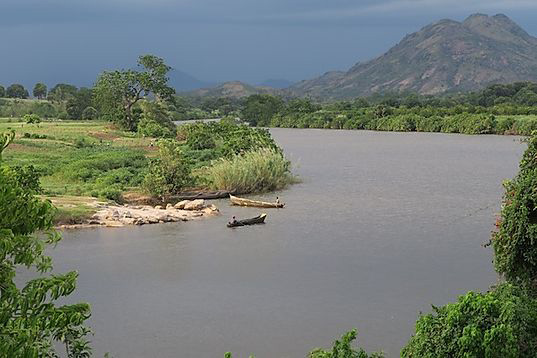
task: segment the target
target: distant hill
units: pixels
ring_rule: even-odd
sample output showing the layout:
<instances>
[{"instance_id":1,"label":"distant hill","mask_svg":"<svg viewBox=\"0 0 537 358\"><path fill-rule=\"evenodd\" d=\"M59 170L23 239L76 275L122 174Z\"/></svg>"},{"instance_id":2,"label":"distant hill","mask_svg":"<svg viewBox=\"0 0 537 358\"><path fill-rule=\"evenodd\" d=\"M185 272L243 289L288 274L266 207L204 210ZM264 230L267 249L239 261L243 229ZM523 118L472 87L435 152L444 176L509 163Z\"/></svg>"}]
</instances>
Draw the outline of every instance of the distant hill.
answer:
<instances>
[{"instance_id":1,"label":"distant hill","mask_svg":"<svg viewBox=\"0 0 537 358\"><path fill-rule=\"evenodd\" d=\"M170 86L176 89L176 91L188 91L201 88L208 87L214 85L213 83L203 81L196 78L184 72L174 69L169 72L169 82Z\"/></svg>"},{"instance_id":2,"label":"distant hill","mask_svg":"<svg viewBox=\"0 0 537 358\"><path fill-rule=\"evenodd\" d=\"M253 86L239 81L234 81L230 82L226 82L212 87L199 89L182 93L184 95L194 97L217 97L240 98L249 96L255 94L261 94L265 93L274 94L278 94L281 92L276 89L268 87Z\"/></svg>"},{"instance_id":3,"label":"distant hill","mask_svg":"<svg viewBox=\"0 0 537 358\"><path fill-rule=\"evenodd\" d=\"M288 80L282 79L268 79L258 84L260 85L258 86L265 87L271 87L277 89L282 89L287 88L293 85L293 82Z\"/></svg>"},{"instance_id":4,"label":"distant hill","mask_svg":"<svg viewBox=\"0 0 537 358\"><path fill-rule=\"evenodd\" d=\"M537 39L531 36L504 14L490 16L475 13L462 22L450 20L441 20L403 38L401 42L382 55L368 62L356 64L346 72L342 71L329 72L319 77L297 83L288 89L293 95L327 99L345 98L368 95L377 92L400 91L411 91L423 94L435 94L456 90L476 90L492 83L507 83L519 81L537 81Z\"/></svg>"}]
</instances>

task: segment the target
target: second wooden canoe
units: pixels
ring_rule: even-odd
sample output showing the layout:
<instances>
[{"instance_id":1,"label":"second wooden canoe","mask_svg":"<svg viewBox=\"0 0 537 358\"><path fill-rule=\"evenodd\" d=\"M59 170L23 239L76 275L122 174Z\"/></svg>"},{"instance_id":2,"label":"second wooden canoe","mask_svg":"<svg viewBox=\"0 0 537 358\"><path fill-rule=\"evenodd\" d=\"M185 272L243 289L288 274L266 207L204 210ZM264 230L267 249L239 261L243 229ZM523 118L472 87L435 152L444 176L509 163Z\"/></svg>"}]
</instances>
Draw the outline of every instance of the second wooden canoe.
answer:
<instances>
[{"instance_id":1,"label":"second wooden canoe","mask_svg":"<svg viewBox=\"0 0 537 358\"><path fill-rule=\"evenodd\" d=\"M236 197L232 195L229 195L230 200L232 204L232 205L243 206L255 207L268 208L283 208L285 204L281 203L274 203L254 200Z\"/></svg>"}]
</instances>

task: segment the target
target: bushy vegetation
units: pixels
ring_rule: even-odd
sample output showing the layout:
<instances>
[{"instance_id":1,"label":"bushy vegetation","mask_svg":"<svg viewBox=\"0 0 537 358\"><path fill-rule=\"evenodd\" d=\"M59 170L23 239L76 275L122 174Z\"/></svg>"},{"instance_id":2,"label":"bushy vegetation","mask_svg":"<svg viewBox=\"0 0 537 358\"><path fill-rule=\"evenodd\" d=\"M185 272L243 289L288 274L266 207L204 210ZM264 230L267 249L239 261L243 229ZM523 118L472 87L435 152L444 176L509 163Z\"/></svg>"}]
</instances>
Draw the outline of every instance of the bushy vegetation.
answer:
<instances>
[{"instance_id":1,"label":"bushy vegetation","mask_svg":"<svg viewBox=\"0 0 537 358\"><path fill-rule=\"evenodd\" d=\"M137 132L143 136L158 138L173 138L176 134L176 126L170 119L170 114L164 106L163 104L156 102L144 101L140 103L141 111L141 117L137 127Z\"/></svg>"},{"instance_id":2,"label":"bushy vegetation","mask_svg":"<svg viewBox=\"0 0 537 358\"><path fill-rule=\"evenodd\" d=\"M231 157L231 156L260 148L271 148L278 151L278 147L267 130L251 128L245 125L238 125L227 122L212 122L208 123L194 123L181 126L179 136L186 139L186 143L191 150L211 150L215 158L220 157Z\"/></svg>"},{"instance_id":3,"label":"bushy vegetation","mask_svg":"<svg viewBox=\"0 0 537 358\"><path fill-rule=\"evenodd\" d=\"M316 349L311 352L308 356L308 358L382 358L385 356L381 353L375 353L369 354L361 348L356 349L352 347L352 343L357 337L357 330L353 330L343 335L341 339L334 342L333 347L329 350L325 350L321 348Z\"/></svg>"},{"instance_id":4,"label":"bushy vegetation","mask_svg":"<svg viewBox=\"0 0 537 358\"><path fill-rule=\"evenodd\" d=\"M307 356L309 358L384 358L384 353L373 353L369 354L361 348L353 348L352 345L357 336L357 330L353 330L343 335L340 340L336 340L330 350L326 350L321 348L318 348L310 352ZM227 358L231 358L233 357L231 352L227 352L224 356ZM256 357L250 354L249 358L254 358Z\"/></svg>"},{"instance_id":5,"label":"bushy vegetation","mask_svg":"<svg viewBox=\"0 0 537 358\"><path fill-rule=\"evenodd\" d=\"M458 302L449 304L442 307L433 307L433 313L421 316L417 322L415 334L401 353L401 357L407 358L440 357L455 357L528 358L537 356L537 300L529 296L522 288L508 284L503 284L487 293L478 293L470 292L460 297Z\"/></svg>"},{"instance_id":6,"label":"bushy vegetation","mask_svg":"<svg viewBox=\"0 0 537 358\"><path fill-rule=\"evenodd\" d=\"M250 151L243 154L238 154L230 158L224 158L217 161L203 171L203 177L210 188L218 190L224 190L235 191L239 193L246 193L267 191L281 189L293 182L294 179L290 172L290 162L283 157L282 153L276 150L268 148L263 148L254 151Z\"/></svg>"},{"instance_id":7,"label":"bushy vegetation","mask_svg":"<svg viewBox=\"0 0 537 358\"><path fill-rule=\"evenodd\" d=\"M441 307L433 307L434 313L421 316L416 325L416 332L402 352L402 357L530 357L537 357L537 217L536 210L537 196L535 192L537 185L537 137L533 136L529 141L528 148L521 159L519 172L513 180L505 183L505 194L500 218L497 223L498 230L492 234L491 243L494 250L494 264L497 272L504 276L507 282L491 289L491 291L483 294L470 292L460 297L458 302Z\"/></svg>"},{"instance_id":8,"label":"bushy vegetation","mask_svg":"<svg viewBox=\"0 0 537 358\"><path fill-rule=\"evenodd\" d=\"M100 197L121 202L122 200L122 194L127 188L140 186L144 176L143 172L147 165L148 161L143 152L138 150L115 149L95 147L81 147L71 158L58 164L53 175L58 176L61 181L67 185L72 186L72 190L67 190L65 193L81 195L90 195L96 197Z\"/></svg>"},{"instance_id":9,"label":"bushy vegetation","mask_svg":"<svg viewBox=\"0 0 537 358\"><path fill-rule=\"evenodd\" d=\"M325 109L310 113L292 114L280 114L273 117L270 122L271 127L301 128L344 129L358 129L384 131L416 132L433 132L475 134L505 134L530 135L537 127L537 115L522 115L502 116L493 114L486 111L475 113L465 112L457 113L453 110L447 111L440 109L431 109L427 110L402 108L390 109L388 114L383 114L376 108L333 111Z\"/></svg>"},{"instance_id":10,"label":"bushy vegetation","mask_svg":"<svg viewBox=\"0 0 537 358\"><path fill-rule=\"evenodd\" d=\"M294 99L285 103L268 95L248 97L241 106L241 119L255 125L262 126L297 128L348 129L357 129L410 132L414 131L475 134L509 134L530 135L533 130L537 129L537 111L534 100L537 96L537 85L532 83L517 83L508 85L493 85L480 92L439 96L426 96L404 93L377 95L367 98L358 98L354 100L326 103L314 103L307 99Z\"/></svg>"},{"instance_id":11,"label":"bushy vegetation","mask_svg":"<svg viewBox=\"0 0 537 358\"><path fill-rule=\"evenodd\" d=\"M62 355L79 358L90 357L91 351L86 337L90 330L83 325L90 316L89 304L82 303L67 305L59 305L57 301L70 295L76 288L77 273L46 275L52 268L52 259L44 254L46 248L57 243L61 238L52 228L54 209L49 201L44 201L36 197L34 178L33 173L13 169L0 162L0 357L56 357ZM18 275L25 269L38 272L42 275L25 283Z\"/></svg>"},{"instance_id":12,"label":"bushy vegetation","mask_svg":"<svg viewBox=\"0 0 537 358\"><path fill-rule=\"evenodd\" d=\"M152 159L147 173L143 181L143 186L148 192L154 196L161 197L178 193L188 186L193 184L193 180L191 176L191 169L185 159L181 145L177 141L171 140L162 140L158 142L159 148L159 154L157 158Z\"/></svg>"},{"instance_id":13,"label":"bushy vegetation","mask_svg":"<svg viewBox=\"0 0 537 358\"><path fill-rule=\"evenodd\" d=\"M504 183L506 193L505 194L500 218L498 222L498 231L493 234L491 242L495 253L494 263L497 271L505 276L508 281L516 283L523 283L535 286L537 282L537 199L537 137L533 136L528 143L528 148L525 152L520 163L520 170L516 177L512 180Z\"/></svg>"}]
</instances>

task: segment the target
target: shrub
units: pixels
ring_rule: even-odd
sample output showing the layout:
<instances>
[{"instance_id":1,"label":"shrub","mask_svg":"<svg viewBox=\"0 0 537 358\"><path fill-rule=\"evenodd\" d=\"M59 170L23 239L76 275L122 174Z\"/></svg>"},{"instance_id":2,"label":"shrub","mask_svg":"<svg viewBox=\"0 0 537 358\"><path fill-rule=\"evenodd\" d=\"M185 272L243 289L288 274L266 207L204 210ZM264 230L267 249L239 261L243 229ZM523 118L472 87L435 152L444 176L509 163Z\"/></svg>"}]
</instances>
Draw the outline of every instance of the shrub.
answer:
<instances>
[{"instance_id":1,"label":"shrub","mask_svg":"<svg viewBox=\"0 0 537 358\"><path fill-rule=\"evenodd\" d=\"M194 150L213 149L219 152L219 156L230 157L234 155L259 148L271 148L275 150L280 150L272 138L268 130L256 128L252 128L245 125L239 125L224 123L210 122L212 123L199 123L183 125L180 129L180 134L186 138L186 142L190 149Z\"/></svg>"},{"instance_id":2,"label":"shrub","mask_svg":"<svg viewBox=\"0 0 537 358\"><path fill-rule=\"evenodd\" d=\"M357 330L352 330L342 336L341 340L336 340L330 350L325 350L320 348L316 349L309 353L308 358L381 358L385 356L381 353L375 353L369 354L361 348L356 349L352 347L352 342L356 339L357 335Z\"/></svg>"},{"instance_id":3,"label":"shrub","mask_svg":"<svg viewBox=\"0 0 537 358\"><path fill-rule=\"evenodd\" d=\"M281 189L294 181L294 179L290 172L290 162L286 160L278 150L263 148L253 151L247 152L241 155L237 155L228 159L221 159L217 161L203 172L210 188L217 190L223 190L236 191L239 193L247 193L258 192Z\"/></svg>"},{"instance_id":4,"label":"shrub","mask_svg":"<svg viewBox=\"0 0 537 358\"><path fill-rule=\"evenodd\" d=\"M192 183L191 171L184 158L181 147L177 141L173 140L162 140L158 142L159 148L159 153L158 157L152 160L150 164L149 169L143 180L143 187L152 195L161 197L178 193L187 186Z\"/></svg>"},{"instance_id":5,"label":"shrub","mask_svg":"<svg viewBox=\"0 0 537 358\"><path fill-rule=\"evenodd\" d=\"M503 284L487 293L476 293L470 292L460 297L456 303L448 304L442 307L433 307L433 313L421 316L416 325L416 332L401 352L402 358L445 357L528 358L537 356L537 300L533 299L521 288L508 284Z\"/></svg>"},{"instance_id":6,"label":"shrub","mask_svg":"<svg viewBox=\"0 0 537 358\"><path fill-rule=\"evenodd\" d=\"M513 180L504 183L505 193L497 232L493 234L491 241L495 253L494 262L497 271L505 276L507 280L517 282L536 283L537 275L537 194L537 142L537 136L533 136L528 143L528 147L521 160L519 172Z\"/></svg>"},{"instance_id":7,"label":"shrub","mask_svg":"<svg viewBox=\"0 0 537 358\"><path fill-rule=\"evenodd\" d=\"M421 132L440 132L442 128L442 124L443 120L440 116L436 116L426 117L420 116L416 118L415 126L416 124L416 131Z\"/></svg>"},{"instance_id":8,"label":"shrub","mask_svg":"<svg viewBox=\"0 0 537 358\"><path fill-rule=\"evenodd\" d=\"M93 107L89 106L90 107L86 107L83 111L81 117L84 120L93 120L97 119L98 115L98 114L97 110Z\"/></svg>"},{"instance_id":9,"label":"shrub","mask_svg":"<svg viewBox=\"0 0 537 358\"><path fill-rule=\"evenodd\" d=\"M512 133L515 121L512 117L509 117L505 118L499 118L496 123L496 126L495 133L500 134L508 134Z\"/></svg>"},{"instance_id":10,"label":"shrub","mask_svg":"<svg viewBox=\"0 0 537 358\"><path fill-rule=\"evenodd\" d=\"M36 124L41 122L41 120L39 116L35 114L25 114L23 117L23 121L24 121L28 124Z\"/></svg>"},{"instance_id":11,"label":"shrub","mask_svg":"<svg viewBox=\"0 0 537 358\"><path fill-rule=\"evenodd\" d=\"M516 120L513 126L514 132L514 134L521 135L530 135L535 131L537 131L537 120L533 119L522 118Z\"/></svg>"},{"instance_id":12,"label":"shrub","mask_svg":"<svg viewBox=\"0 0 537 358\"><path fill-rule=\"evenodd\" d=\"M484 114L472 115L465 114L454 117L459 121L460 125L460 133L469 134L489 134L494 133L495 124L495 116L491 115Z\"/></svg>"},{"instance_id":13,"label":"shrub","mask_svg":"<svg viewBox=\"0 0 537 358\"><path fill-rule=\"evenodd\" d=\"M140 105L141 111L140 120L138 123L138 133L143 136L159 138L173 138L176 134L176 126L170 119L170 115L164 107L164 106L156 102L143 101Z\"/></svg>"},{"instance_id":14,"label":"shrub","mask_svg":"<svg viewBox=\"0 0 537 358\"><path fill-rule=\"evenodd\" d=\"M16 166L10 167L14 178L23 189L35 194L42 192L42 190L39 179L39 173L33 165L26 165L22 166Z\"/></svg>"},{"instance_id":15,"label":"shrub","mask_svg":"<svg viewBox=\"0 0 537 358\"><path fill-rule=\"evenodd\" d=\"M93 147L93 143L92 142L87 139L89 138L82 136L78 136L80 137L75 138L74 143L75 147L80 148L86 148Z\"/></svg>"}]
</instances>

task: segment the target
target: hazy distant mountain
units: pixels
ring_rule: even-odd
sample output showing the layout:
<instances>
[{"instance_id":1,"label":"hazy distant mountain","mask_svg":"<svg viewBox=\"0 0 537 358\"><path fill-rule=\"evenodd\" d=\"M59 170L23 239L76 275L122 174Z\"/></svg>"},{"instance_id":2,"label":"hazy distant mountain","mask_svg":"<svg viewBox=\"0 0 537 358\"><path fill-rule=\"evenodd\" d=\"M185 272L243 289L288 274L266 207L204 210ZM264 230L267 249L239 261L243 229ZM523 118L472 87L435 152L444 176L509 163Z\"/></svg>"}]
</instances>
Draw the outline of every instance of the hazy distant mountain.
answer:
<instances>
[{"instance_id":1,"label":"hazy distant mountain","mask_svg":"<svg viewBox=\"0 0 537 358\"><path fill-rule=\"evenodd\" d=\"M259 86L264 87L270 87L278 89L282 89L290 87L294 82L288 80L282 79L267 79L260 83L259 82Z\"/></svg>"},{"instance_id":2,"label":"hazy distant mountain","mask_svg":"<svg viewBox=\"0 0 537 358\"><path fill-rule=\"evenodd\" d=\"M277 94L280 92L278 90L273 88L267 87L253 86L242 82L237 81L227 82L217 85L213 87L198 89L191 91L183 93L188 96L211 97L222 97L239 98L249 96L255 94L269 93L273 94Z\"/></svg>"},{"instance_id":3,"label":"hazy distant mountain","mask_svg":"<svg viewBox=\"0 0 537 358\"><path fill-rule=\"evenodd\" d=\"M169 83L171 87L175 88L177 92L184 91L188 91L201 88L208 87L214 85L214 83L212 83L200 80L184 72L174 69L169 72Z\"/></svg>"},{"instance_id":4,"label":"hazy distant mountain","mask_svg":"<svg viewBox=\"0 0 537 358\"><path fill-rule=\"evenodd\" d=\"M518 81L537 81L537 39L531 36L505 15L499 14L491 17L481 14L474 14L462 22L450 20L442 20L427 26L415 33L408 35L398 44L382 55L368 62L356 64L346 72L329 72L317 78L300 82L290 87L290 91L295 95L328 98L345 98L379 92L408 90L426 94L434 94L452 90L476 90L492 83L506 83Z\"/></svg>"}]
</instances>

